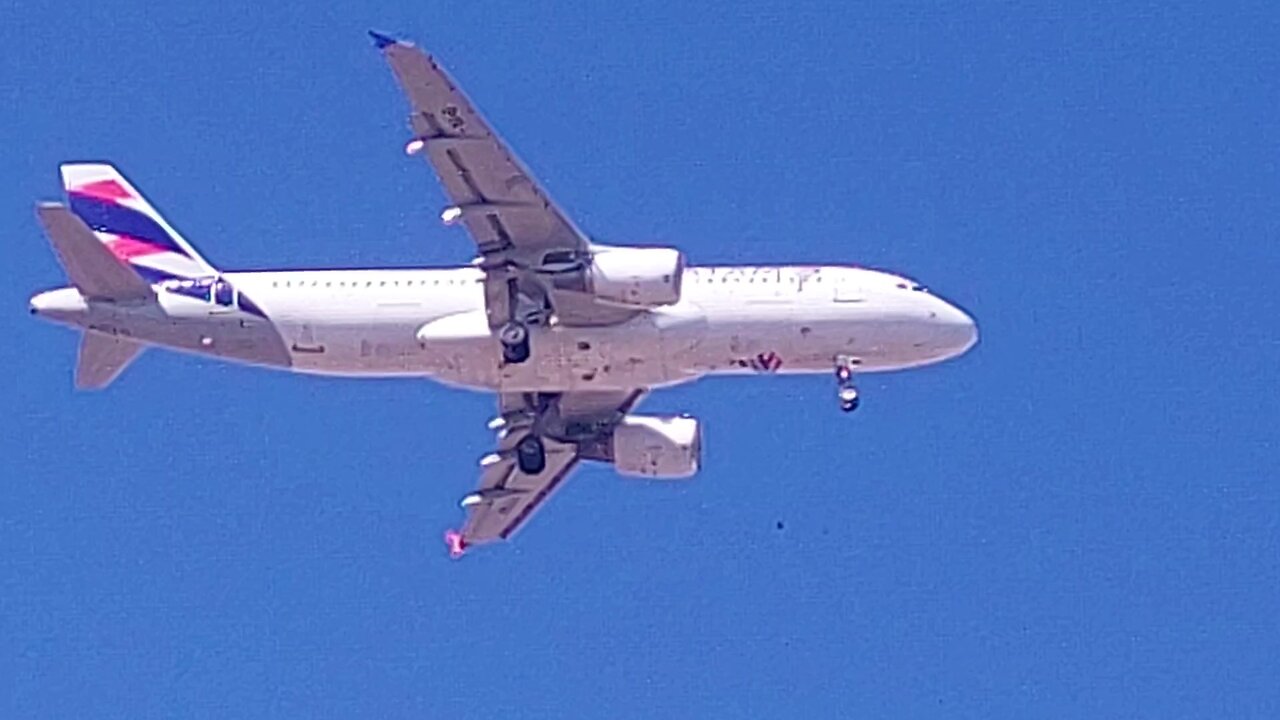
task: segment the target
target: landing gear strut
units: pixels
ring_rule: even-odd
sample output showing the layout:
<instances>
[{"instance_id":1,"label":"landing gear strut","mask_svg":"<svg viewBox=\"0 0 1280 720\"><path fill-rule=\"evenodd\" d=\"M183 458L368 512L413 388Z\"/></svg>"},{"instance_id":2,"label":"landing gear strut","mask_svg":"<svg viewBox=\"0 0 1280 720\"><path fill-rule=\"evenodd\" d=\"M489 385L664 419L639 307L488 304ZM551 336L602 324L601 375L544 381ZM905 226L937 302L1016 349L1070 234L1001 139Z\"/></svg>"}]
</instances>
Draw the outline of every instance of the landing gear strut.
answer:
<instances>
[{"instance_id":1,"label":"landing gear strut","mask_svg":"<svg viewBox=\"0 0 1280 720\"><path fill-rule=\"evenodd\" d=\"M847 413L856 410L860 403L860 396L853 378L854 370L862 361L846 356L837 356L835 366L835 371L837 382L837 395L841 411Z\"/></svg>"},{"instance_id":2,"label":"landing gear strut","mask_svg":"<svg viewBox=\"0 0 1280 720\"><path fill-rule=\"evenodd\" d=\"M511 365L524 363L530 358L530 326L540 327L546 324L549 308L545 297L534 297L522 291L517 277L511 275L506 282L508 319L497 332L502 348L504 364Z\"/></svg>"},{"instance_id":3,"label":"landing gear strut","mask_svg":"<svg viewBox=\"0 0 1280 720\"><path fill-rule=\"evenodd\" d=\"M546 454L544 444L538 436L530 434L519 441L515 447L517 463L521 471L528 475L536 475L542 472L546 466Z\"/></svg>"}]
</instances>

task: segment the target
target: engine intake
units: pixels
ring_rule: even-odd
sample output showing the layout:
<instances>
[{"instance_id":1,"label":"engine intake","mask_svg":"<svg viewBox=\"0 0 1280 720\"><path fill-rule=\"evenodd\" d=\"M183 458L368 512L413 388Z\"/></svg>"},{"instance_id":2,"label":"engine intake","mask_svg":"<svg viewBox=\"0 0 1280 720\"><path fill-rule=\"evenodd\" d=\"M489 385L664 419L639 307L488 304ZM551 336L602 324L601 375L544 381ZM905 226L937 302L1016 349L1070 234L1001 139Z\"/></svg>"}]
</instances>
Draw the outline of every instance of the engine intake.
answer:
<instances>
[{"instance_id":1,"label":"engine intake","mask_svg":"<svg viewBox=\"0 0 1280 720\"><path fill-rule=\"evenodd\" d=\"M678 479L690 477L699 470L701 455L701 428L697 419L683 416L656 416L628 415L614 429L612 445L612 458L616 471L622 475L651 478Z\"/></svg>"},{"instance_id":2,"label":"engine intake","mask_svg":"<svg viewBox=\"0 0 1280 720\"><path fill-rule=\"evenodd\" d=\"M685 260L683 253L673 248L597 247L586 277L588 288L600 301L626 307L650 308L674 304L680 300Z\"/></svg>"}]
</instances>

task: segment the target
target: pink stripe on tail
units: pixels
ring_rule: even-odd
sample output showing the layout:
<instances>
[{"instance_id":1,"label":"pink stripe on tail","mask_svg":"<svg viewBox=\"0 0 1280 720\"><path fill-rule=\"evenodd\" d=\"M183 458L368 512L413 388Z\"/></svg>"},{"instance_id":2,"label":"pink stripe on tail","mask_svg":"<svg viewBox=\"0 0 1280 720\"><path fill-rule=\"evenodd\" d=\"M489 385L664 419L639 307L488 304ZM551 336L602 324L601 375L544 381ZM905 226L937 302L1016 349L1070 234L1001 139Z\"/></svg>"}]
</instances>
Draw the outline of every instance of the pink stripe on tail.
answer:
<instances>
[{"instance_id":1,"label":"pink stripe on tail","mask_svg":"<svg viewBox=\"0 0 1280 720\"><path fill-rule=\"evenodd\" d=\"M120 183L113 179L107 179L90 183L77 187L69 188L69 191L102 199L111 200L131 199L135 196L124 188Z\"/></svg>"},{"instance_id":2,"label":"pink stripe on tail","mask_svg":"<svg viewBox=\"0 0 1280 720\"><path fill-rule=\"evenodd\" d=\"M128 236L120 236L115 240L109 241L107 244L112 253L121 260L128 261L133 258L171 251L167 248Z\"/></svg>"}]
</instances>

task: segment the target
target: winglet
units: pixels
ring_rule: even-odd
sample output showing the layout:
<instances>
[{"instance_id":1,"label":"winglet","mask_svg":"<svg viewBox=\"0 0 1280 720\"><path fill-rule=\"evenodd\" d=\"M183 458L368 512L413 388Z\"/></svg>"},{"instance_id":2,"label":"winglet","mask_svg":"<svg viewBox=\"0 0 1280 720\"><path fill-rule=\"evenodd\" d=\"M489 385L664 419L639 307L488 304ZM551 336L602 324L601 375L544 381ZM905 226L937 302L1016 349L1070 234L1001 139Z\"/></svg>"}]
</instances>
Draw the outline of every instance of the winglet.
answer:
<instances>
[{"instance_id":1,"label":"winglet","mask_svg":"<svg viewBox=\"0 0 1280 720\"><path fill-rule=\"evenodd\" d=\"M449 549L449 554L452 559L459 559L464 555L467 547L467 543L463 535L459 532L455 530L450 530L445 533L444 538L445 542Z\"/></svg>"},{"instance_id":2,"label":"winglet","mask_svg":"<svg viewBox=\"0 0 1280 720\"><path fill-rule=\"evenodd\" d=\"M377 49L381 50L393 45L400 44L400 41L389 35L372 30L367 32L372 39Z\"/></svg>"}]
</instances>

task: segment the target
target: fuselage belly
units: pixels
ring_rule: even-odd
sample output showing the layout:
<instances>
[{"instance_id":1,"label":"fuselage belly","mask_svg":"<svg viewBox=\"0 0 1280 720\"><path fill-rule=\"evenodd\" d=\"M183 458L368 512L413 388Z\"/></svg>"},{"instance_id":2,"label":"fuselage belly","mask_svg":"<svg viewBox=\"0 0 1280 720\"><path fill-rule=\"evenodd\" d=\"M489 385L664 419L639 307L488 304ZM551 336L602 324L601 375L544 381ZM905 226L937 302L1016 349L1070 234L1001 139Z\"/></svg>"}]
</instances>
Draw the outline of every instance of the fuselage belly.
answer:
<instances>
[{"instance_id":1,"label":"fuselage belly","mask_svg":"<svg viewBox=\"0 0 1280 720\"><path fill-rule=\"evenodd\" d=\"M943 360L966 350L976 340L971 320L957 309L903 278L878 271L844 267L699 267L687 269L683 295L678 304L646 310L619 324L591 328L553 323L532 333L530 361L506 365L485 314L481 271L468 268L433 270L352 270L225 273L223 277L260 312L243 312L240 302L221 303L172 292L158 292L159 303L134 308L90 305L79 322L92 331L127 335L148 344L310 374L365 377L422 376L455 386L498 391L610 390L673 385L711 374L794 373L828 372L836 356L852 357L862 371L874 372L913 367Z\"/></svg>"}]
</instances>

